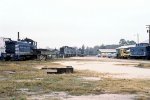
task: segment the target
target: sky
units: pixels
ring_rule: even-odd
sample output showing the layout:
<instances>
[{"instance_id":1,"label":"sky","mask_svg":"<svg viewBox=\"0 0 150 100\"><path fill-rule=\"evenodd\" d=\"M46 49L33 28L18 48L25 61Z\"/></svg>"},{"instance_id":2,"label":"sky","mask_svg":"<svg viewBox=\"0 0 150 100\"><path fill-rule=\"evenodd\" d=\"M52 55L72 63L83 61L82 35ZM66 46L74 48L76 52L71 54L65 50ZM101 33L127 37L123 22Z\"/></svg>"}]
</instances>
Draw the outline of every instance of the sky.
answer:
<instances>
[{"instance_id":1,"label":"sky","mask_svg":"<svg viewBox=\"0 0 150 100\"><path fill-rule=\"evenodd\" d=\"M150 25L150 0L0 0L0 37L7 37L11 38L15 40L17 39L17 32L20 32L20 38L24 38L28 37L38 42L38 47L43 48L49 47L52 48L58 48L65 45L81 47L83 45L92 47L92 46L104 44L118 44L120 39L123 38L127 40L132 40L137 41L137 33L139 36L140 42L144 41L148 39L148 34L146 31L146 25Z\"/></svg>"}]
</instances>

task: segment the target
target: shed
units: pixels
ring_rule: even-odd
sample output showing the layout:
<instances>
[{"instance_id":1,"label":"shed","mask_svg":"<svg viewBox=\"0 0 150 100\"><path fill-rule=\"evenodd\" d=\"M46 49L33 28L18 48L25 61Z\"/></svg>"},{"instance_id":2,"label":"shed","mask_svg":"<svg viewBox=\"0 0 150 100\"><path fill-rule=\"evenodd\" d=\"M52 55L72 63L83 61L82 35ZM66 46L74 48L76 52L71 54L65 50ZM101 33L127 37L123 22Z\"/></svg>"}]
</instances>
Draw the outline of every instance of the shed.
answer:
<instances>
[{"instance_id":1,"label":"shed","mask_svg":"<svg viewBox=\"0 0 150 100\"><path fill-rule=\"evenodd\" d=\"M5 41L9 41L11 39L8 38L0 37L0 56L1 58L1 54L4 53L5 53Z\"/></svg>"},{"instance_id":2,"label":"shed","mask_svg":"<svg viewBox=\"0 0 150 100\"><path fill-rule=\"evenodd\" d=\"M99 49L99 52L102 53L116 53L116 49Z\"/></svg>"}]
</instances>

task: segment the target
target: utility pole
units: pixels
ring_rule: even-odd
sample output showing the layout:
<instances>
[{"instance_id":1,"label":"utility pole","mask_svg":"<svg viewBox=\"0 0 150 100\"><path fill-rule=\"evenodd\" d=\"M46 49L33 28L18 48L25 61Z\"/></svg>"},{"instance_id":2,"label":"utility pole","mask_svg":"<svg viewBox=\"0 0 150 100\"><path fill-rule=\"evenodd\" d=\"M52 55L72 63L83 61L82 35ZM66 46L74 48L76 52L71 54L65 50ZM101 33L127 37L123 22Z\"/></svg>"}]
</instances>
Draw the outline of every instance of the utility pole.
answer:
<instances>
[{"instance_id":1,"label":"utility pole","mask_svg":"<svg viewBox=\"0 0 150 100\"><path fill-rule=\"evenodd\" d=\"M147 33L149 33L149 46L150 44L150 25L146 25L147 27L145 28L148 28Z\"/></svg>"},{"instance_id":2,"label":"utility pole","mask_svg":"<svg viewBox=\"0 0 150 100\"><path fill-rule=\"evenodd\" d=\"M139 34L137 32L137 44L139 44Z\"/></svg>"}]
</instances>

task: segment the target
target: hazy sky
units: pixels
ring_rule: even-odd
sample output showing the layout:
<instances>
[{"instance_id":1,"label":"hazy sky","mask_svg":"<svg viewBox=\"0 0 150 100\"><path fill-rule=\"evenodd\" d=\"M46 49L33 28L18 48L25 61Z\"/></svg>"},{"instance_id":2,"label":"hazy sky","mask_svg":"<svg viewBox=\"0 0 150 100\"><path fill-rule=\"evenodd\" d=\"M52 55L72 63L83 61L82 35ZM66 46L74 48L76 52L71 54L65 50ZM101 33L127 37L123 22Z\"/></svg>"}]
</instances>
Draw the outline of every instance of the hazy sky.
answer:
<instances>
[{"instance_id":1,"label":"hazy sky","mask_svg":"<svg viewBox=\"0 0 150 100\"><path fill-rule=\"evenodd\" d=\"M150 0L0 0L0 37L10 37L16 40L17 36L17 32L20 32L21 38L29 37L38 42L39 47L46 47L48 46L53 48L58 47L65 45L72 46L76 46L80 47L83 43L87 46L91 46L105 44L114 44L119 42L120 38L123 38L136 41L136 36L135 34L139 33L140 41L148 40L148 35L146 32L146 26L144 25L150 24Z\"/></svg>"}]
</instances>

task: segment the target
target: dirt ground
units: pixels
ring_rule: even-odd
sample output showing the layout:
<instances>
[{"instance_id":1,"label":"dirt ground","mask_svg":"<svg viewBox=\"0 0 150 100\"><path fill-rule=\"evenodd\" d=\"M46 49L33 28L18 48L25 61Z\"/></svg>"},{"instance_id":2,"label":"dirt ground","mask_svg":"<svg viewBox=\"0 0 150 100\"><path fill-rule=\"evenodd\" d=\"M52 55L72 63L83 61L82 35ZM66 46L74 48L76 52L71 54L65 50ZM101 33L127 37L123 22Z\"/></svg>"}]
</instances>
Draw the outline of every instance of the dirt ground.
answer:
<instances>
[{"instance_id":1,"label":"dirt ground","mask_svg":"<svg viewBox=\"0 0 150 100\"><path fill-rule=\"evenodd\" d=\"M150 69L135 67L136 66L141 63L150 63L150 61L134 60L130 60L114 59L106 58L90 57L73 57L75 58L70 58L74 60L62 61L56 62L59 63L65 66L70 65L74 67L75 69L80 70L87 70L94 71L102 73L106 73L111 74L109 75L115 78L131 79L135 78L140 79L150 79Z\"/></svg>"},{"instance_id":2,"label":"dirt ground","mask_svg":"<svg viewBox=\"0 0 150 100\"><path fill-rule=\"evenodd\" d=\"M136 95L129 95L115 94L105 94L97 95L93 95L83 96L85 95L81 96L75 96L67 95L66 93L62 92L56 92L58 93L47 94L35 96L33 96L30 98L27 99L32 100L43 100L44 97L44 100L134 100L135 96ZM51 98L53 99L48 99Z\"/></svg>"},{"instance_id":3,"label":"dirt ground","mask_svg":"<svg viewBox=\"0 0 150 100\"><path fill-rule=\"evenodd\" d=\"M72 58L58 59L54 60L42 61L32 61L0 62L0 100L150 100L150 71L149 64L150 66L150 61L142 60L132 60L112 59L108 58L88 57L74 57ZM41 70L41 68L58 67L64 67L67 66L72 66L74 69L74 73L66 74L47 74L46 70ZM146 63L147 68L140 68Z\"/></svg>"}]
</instances>

